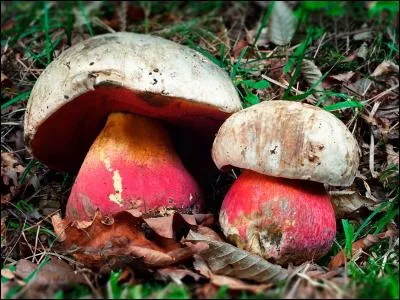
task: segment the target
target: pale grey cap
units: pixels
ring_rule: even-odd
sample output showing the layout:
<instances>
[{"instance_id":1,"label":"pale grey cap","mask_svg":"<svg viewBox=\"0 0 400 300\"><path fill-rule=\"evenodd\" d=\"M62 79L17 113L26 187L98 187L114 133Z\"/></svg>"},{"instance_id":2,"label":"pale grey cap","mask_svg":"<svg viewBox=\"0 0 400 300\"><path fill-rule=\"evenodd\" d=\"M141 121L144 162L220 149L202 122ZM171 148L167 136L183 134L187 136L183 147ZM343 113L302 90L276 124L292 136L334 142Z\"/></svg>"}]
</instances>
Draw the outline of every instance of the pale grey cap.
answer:
<instances>
[{"instance_id":1,"label":"pale grey cap","mask_svg":"<svg viewBox=\"0 0 400 300\"><path fill-rule=\"evenodd\" d=\"M355 139L344 123L332 114L320 108L310 105L291 101L275 100L273 101L264 101L233 114L225 121L219 130L213 144L212 157L217 167L233 166L272 176L315 181L335 186L350 186L354 180L359 164L359 148Z\"/></svg>"}]
</instances>

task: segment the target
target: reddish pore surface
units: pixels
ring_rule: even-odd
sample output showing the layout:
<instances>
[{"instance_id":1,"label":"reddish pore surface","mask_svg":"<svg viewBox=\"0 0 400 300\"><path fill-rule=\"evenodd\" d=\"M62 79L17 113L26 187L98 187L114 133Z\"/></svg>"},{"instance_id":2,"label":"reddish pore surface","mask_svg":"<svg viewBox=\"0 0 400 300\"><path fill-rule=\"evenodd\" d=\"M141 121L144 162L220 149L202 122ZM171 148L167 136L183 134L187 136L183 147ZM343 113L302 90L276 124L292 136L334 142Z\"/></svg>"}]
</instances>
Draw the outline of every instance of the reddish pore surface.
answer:
<instances>
[{"instance_id":1,"label":"reddish pore surface","mask_svg":"<svg viewBox=\"0 0 400 300\"><path fill-rule=\"evenodd\" d=\"M220 222L225 236L239 247L262 256L270 261L284 265L290 262L299 264L305 261L318 258L327 253L331 247L336 233L336 224L334 212L330 199L322 184L313 182L273 177L245 170L234 183L225 197L220 212Z\"/></svg>"},{"instance_id":2,"label":"reddish pore surface","mask_svg":"<svg viewBox=\"0 0 400 300\"><path fill-rule=\"evenodd\" d=\"M171 124L190 129L192 136L201 137L213 137L222 123L230 114L220 111L217 107L196 103L192 101L168 96L142 92L138 93L122 87L110 86L97 86L94 90L90 91L63 105L40 124L35 135L29 138L26 142L30 144L34 156L39 160L51 168L66 171L78 171L87 152L94 140L103 128L108 115L113 112L130 112L136 114L166 121ZM70 96L65 95L65 100Z\"/></svg>"},{"instance_id":3,"label":"reddish pore surface","mask_svg":"<svg viewBox=\"0 0 400 300\"><path fill-rule=\"evenodd\" d=\"M159 121L127 113L113 113L108 117L106 125L94 142L86 156L74 184L67 204L66 219L71 220L90 220L98 208L103 215L108 215L129 209L137 209L144 213L164 214L168 208L175 209L180 212L197 212L202 201L200 189L196 182L183 165L173 146L166 130Z\"/></svg>"}]
</instances>

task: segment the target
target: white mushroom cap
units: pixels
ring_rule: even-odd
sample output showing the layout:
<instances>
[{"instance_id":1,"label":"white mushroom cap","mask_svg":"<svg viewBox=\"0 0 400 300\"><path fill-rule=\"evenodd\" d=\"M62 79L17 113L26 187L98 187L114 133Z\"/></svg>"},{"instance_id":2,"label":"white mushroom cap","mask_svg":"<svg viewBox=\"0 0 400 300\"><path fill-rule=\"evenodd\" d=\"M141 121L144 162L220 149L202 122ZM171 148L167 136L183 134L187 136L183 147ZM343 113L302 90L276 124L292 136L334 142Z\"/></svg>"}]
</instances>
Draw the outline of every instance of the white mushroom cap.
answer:
<instances>
[{"instance_id":1,"label":"white mushroom cap","mask_svg":"<svg viewBox=\"0 0 400 300\"><path fill-rule=\"evenodd\" d=\"M224 120L232 113L242 108L240 99L229 77L223 70L201 54L187 47L159 37L148 35L122 32L96 36L79 43L66 50L49 65L38 79L30 95L25 118L25 143L34 156L50 166L61 169L68 169L70 164L75 164L76 156L80 159L104 124L106 115L113 111L129 111L135 113L196 126L204 126L207 120ZM103 123L98 125L100 118Z\"/></svg>"},{"instance_id":2,"label":"white mushroom cap","mask_svg":"<svg viewBox=\"0 0 400 300\"><path fill-rule=\"evenodd\" d=\"M223 124L219 130L213 144L212 156L216 166L220 169L226 166L233 166L272 176L285 178L309 180L329 184L335 186L347 186L353 183L359 163L359 147L351 133L343 123L331 113L314 106L297 102L278 100L274 101L265 101L240 111L230 116Z\"/></svg>"}]
</instances>

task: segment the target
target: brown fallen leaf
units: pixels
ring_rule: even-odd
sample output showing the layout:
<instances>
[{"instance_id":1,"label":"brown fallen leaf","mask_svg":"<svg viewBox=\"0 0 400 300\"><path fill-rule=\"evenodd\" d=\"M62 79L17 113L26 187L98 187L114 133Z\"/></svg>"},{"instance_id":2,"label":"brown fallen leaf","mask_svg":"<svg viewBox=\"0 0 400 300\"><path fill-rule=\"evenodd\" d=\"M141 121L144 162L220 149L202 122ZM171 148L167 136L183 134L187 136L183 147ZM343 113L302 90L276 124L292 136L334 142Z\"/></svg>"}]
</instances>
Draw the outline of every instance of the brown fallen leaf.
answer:
<instances>
[{"instance_id":1,"label":"brown fallen leaf","mask_svg":"<svg viewBox=\"0 0 400 300\"><path fill-rule=\"evenodd\" d=\"M8 217L8 215L7 211L4 211L4 214L2 211L1 220L1 245L2 249L7 243L6 232L7 227L6 225L6 221Z\"/></svg>"},{"instance_id":2,"label":"brown fallen leaf","mask_svg":"<svg viewBox=\"0 0 400 300\"><path fill-rule=\"evenodd\" d=\"M371 75L372 77L376 77L384 75L391 73L398 73L399 71L399 66L397 65L392 61L388 60L384 60L383 62L378 65Z\"/></svg>"},{"instance_id":3,"label":"brown fallen leaf","mask_svg":"<svg viewBox=\"0 0 400 300\"><path fill-rule=\"evenodd\" d=\"M216 296L219 290L219 287L209 282L206 283L201 285L197 288L196 287L195 294L197 299L215 299Z\"/></svg>"},{"instance_id":4,"label":"brown fallen leaf","mask_svg":"<svg viewBox=\"0 0 400 300\"><path fill-rule=\"evenodd\" d=\"M239 57L245 47L248 46L248 43L246 39L244 38L240 40L239 40L234 49L232 50L233 56L236 60Z\"/></svg>"},{"instance_id":5,"label":"brown fallen leaf","mask_svg":"<svg viewBox=\"0 0 400 300\"><path fill-rule=\"evenodd\" d=\"M148 218L144 218L144 222L154 231L161 236L166 238L179 240L182 236L187 234L190 228L197 225L196 218L192 215L187 215L176 213L174 215L162 217ZM176 236L179 232L180 237Z\"/></svg>"},{"instance_id":6,"label":"brown fallen leaf","mask_svg":"<svg viewBox=\"0 0 400 300\"><path fill-rule=\"evenodd\" d=\"M10 193L5 192L3 197L3 190L2 193L2 203L5 203L9 201L8 193L12 197L16 195L20 187L19 183L19 179L25 169L17 160L14 153L6 152L1 152L1 168L2 184L9 186Z\"/></svg>"},{"instance_id":7,"label":"brown fallen leaf","mask_svg":"<svg viewBox=\"0 0 400 300\"><path fill-rule=\"evenodd\" d=\"M216 241L223 242L223 240L218 233L211 229L211 228L204 226L198 226L196 232L203 235L204 236L211 238L211 239Z\"/></svg>"},{"instance_id":8,"label":"brown fallen leaf","mask_svg":"<svg viewBox=\"0 0 400 300\"><path fill-rule=\"evenodd\" d=\"M58 213L52 216L51 215L51 220L53 227L54 231L58 238L58 241L62 242L65 241L66 237L65 230L68 225L66 224L69 223L64 220L62 220L61 215Z\"/></svg>"},{"instance_id":9,"label":"brown fallen leaf","mask_svg":"<svg viewBox=\"0 0 400 300\"><path fill-rule=\"evenodd\" d=\"M387 163L389 165L399 165L399 152L394 151L394 149L393 145L389 144L386 144Z\"/></svg>"},{"instance_id":10,"label":"brown fallen leaf","mask_svg":"<svg viewBox=\"0 0 400 300\"><path fill-rule=\"evenodd\" d=\"M370 234L365 237L365 238L355 241L352 245L352 255L355 255L358 251L363 250L365 250L370 247L376 243L380 240L385 238L390 237L398 236L398 232L399 231L390 229L390 230L381 233L377 235ZM339 253L332 258L327 267L331 270L340 266L344 265L345 261L347 260L345 256L344 251L346 249L342 249Z\"/></svg>"},{"instance_id":11,"label":"brown fallen leaf","mask_svg":"<svg viewBox=\"0 0 400 300\"><path fill-rule=\"evenodd\" d=\"M351 71L348 72L329 76L329 78L332 78L338 81L343 82L347 82L354 76L355 72Z\"/></svg>"},{"instance_id":12,"label":"brown fallen leaf","mask_svg":"<svg viewBox=\"0 0 400 300\"><path fill-rule=\"evenodd\" d=\"M253 293L259 293L264 292L268 289L274 285L270 283L268 284L251 284L247 283L242 280L235 278L223 275L217 275L212 272L203 258L199 255L194 255L195 260L193 264L195 269L200 272L200 274L204 276L209 279L211 283L215 285L220 287L222 286L226 286L230 289L234 290L238 290L249 291Z\"/></svg>"},{"instance_id":13,"label":"brown fallen leaf","mask_svg":"<svg viewBox=\"0 0 400 300\"><path fill-rule=\"evenodd\" d=\"M322 73L316 64L311 60L304 59L302 62L301 71L310 88L313 87L314 91L314 95L317 97L321 97L324 91L324 89L320 80L322 79ZM332 103L330 99L326 99L324 103L327 104L332 104Z\"/></svg>"},{"instance_id":14,"label":"brown fallen leaf","mask_svg":"<svg viewBox=\"0 0 400 300\"><path fill-rule=\"evenodd\" d=\"M190 277L191 278L195 281L199 281L202 277L202 276L194 272L187 269L185 269L174 267L166 267L168 268L164 268L157 270L158 278L163 280L167 280L171 279L174 282L178 284L183 284L182 280L186 277Z\"/></svg>"},{"instance_id":15,"label":"brown fallen leaf","mask_svg":"<svg viewBox=\"0 0 400 300\"><path fill-rule=\"evenodd\" d=\"M202 235L191 230L185 240L187 242L203 242L207 244L209 248L201 251L199 254L207 263L213 273L221 275L225 275L237 278L244 279L253 280L260 283L276 283L276 282L288 279L293 273L277 265L271 264L260 256L252 254L244 250L242 250L227 243L213 240L210 238Z\"/></svg>"},{"instance_id":16,"label":"brown fallen leaf","mask_svg":"<svg viewBox=\"0 0 400 300\"><path fill-rule=\"evenodd\" d=\"M15 278L15 274L14 272L7 268L3 268L2 270L1 268L1 276L9 280L13 279Z\"/></svg>"},{"instance_id":17,"label":"brown fallen leaf","mask_svg":"<svg viewBox=\"0 0 400 300\"><path fill-rule=\"evenodd\" d=\"M39 269L37 264L25 259L22 259L17 262L16 267L15 275L21 279L25 279L36 270L37 272L27 284L24 288L24 298L33 299L53 297L56 291L60 289L66 290L75 284L85 284L86 282L82 274L75 271L68 264L61 260L52 257L51 260L46 263Z\"/></svg>"},{"instance_id":18,"label":"brown fallen leaf","mask_svg":"<svg viewBox=\"0 0 400 300\"><path fill-rule=\"evenodd\" d=\"M330 197L335 213L336 218L340 219L346 217L352 213L363 207L365 207L372 211L376 208L379 203L371 199L361 195L356 191L329 191Z\"/></svg>"},{"instance_id":19,"label":"brown fallen leaf","mask_svg":"<svg viewBox=\"0 0 400 300\"><path fill-rule=\"evenodd\" d=\"M173 238L177 235L176 231L168 229L161 232L166 237L159 234L151 228L143 217L137 217L129 211L124 211L111 216L103 216L97 211L92 221L78 222L71 223L64 220L53 219L53 223L56 233L61 239L65 238L63 242L63 249L72 253L76 260L83 263L87 266L99 269L107 263L111 257L118 257L120 261L129 261L134 258L143 258L144 264L148 267L165 267L185 261L191 257L194 251L191 248L179 243ZM179 224L187 224L182 216L170 217L172 218L162 218L166 226L176 227L173 222L174 218L180 222ZM155 225L156 230L160 231L163 223L150 221L150 225Z\"/></svg>"}]
</instances>

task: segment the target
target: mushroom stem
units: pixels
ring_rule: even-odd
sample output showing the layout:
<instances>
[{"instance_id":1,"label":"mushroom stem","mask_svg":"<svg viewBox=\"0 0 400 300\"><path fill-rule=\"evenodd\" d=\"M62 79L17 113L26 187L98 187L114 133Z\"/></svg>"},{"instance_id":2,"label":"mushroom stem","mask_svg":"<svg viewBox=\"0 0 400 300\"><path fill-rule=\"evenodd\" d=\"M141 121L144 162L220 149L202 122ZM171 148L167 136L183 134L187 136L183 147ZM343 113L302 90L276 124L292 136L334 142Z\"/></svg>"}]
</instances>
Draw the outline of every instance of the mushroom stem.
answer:
<instances>
[{"instance_id":1,"label":"mushroom stem","mask_svg":"<svg viewBox=\"0 0 400 300\"><path fill-rule=\"evenodd\" d=\"M276 263L285 265L290 262L298 264L311 259L317 259L328 252L333 242L336 232L336 224L334 212L329 196L322 183L273 177L247 170L243 170L226 195L223 202L220 213L220 223L225 236L239 247L259 255Z\"/></svg>"},{"instance_id":2,"label":"mushroom stem","mask_svg":"<svg viewBox=\"0 0 400 300\"><path fill-rule=\"evenodd\" d=\"M66 218L72 220L90 220L98 208L103 215L113 214L122 210L135 209L147 214L157 214L172 209L182 212L197 212L202 201L199 186L183 165L173 146L167 131L159 121L127 113L113 113L108 116L105 126L92 145L88 152L80 169L68 200L66 212Z\"/></svg>"}]
</instances>

